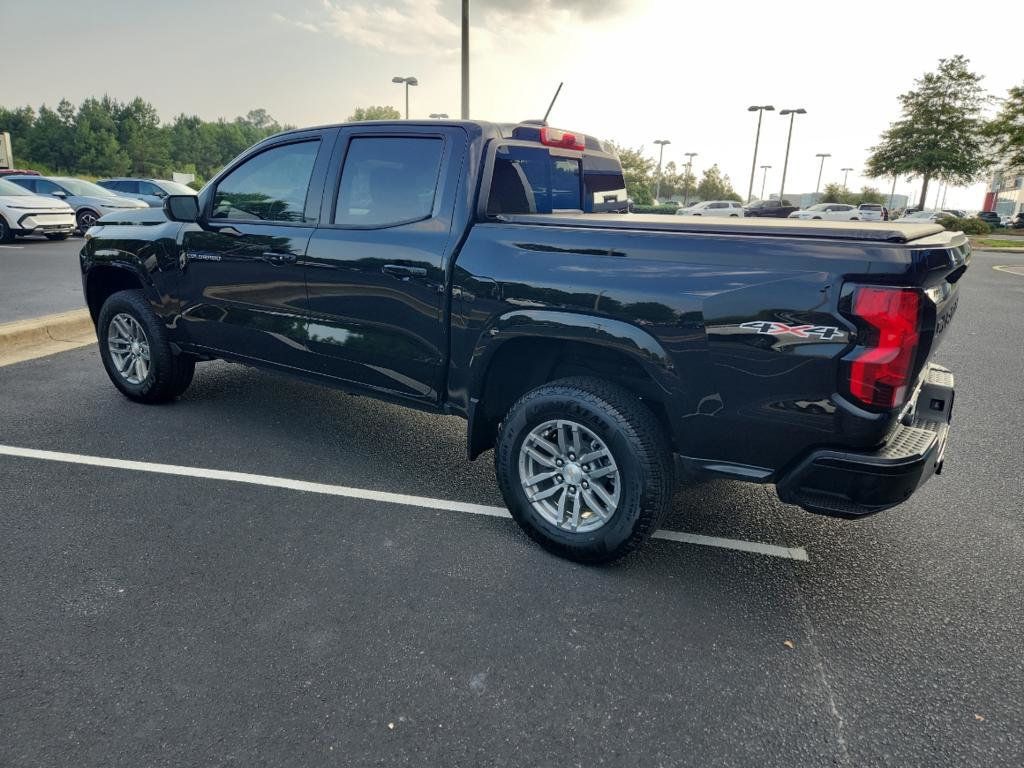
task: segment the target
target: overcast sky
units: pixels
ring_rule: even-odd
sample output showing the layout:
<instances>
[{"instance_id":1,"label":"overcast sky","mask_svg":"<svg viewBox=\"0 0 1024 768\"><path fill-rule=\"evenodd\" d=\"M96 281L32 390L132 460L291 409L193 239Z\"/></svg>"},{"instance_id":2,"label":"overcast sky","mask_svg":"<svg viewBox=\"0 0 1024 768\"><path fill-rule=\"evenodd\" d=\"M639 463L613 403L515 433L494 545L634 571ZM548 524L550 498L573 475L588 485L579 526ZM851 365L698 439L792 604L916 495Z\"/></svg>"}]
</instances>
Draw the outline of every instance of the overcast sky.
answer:
<instances>
[{"instance_id":1,"label":"overcast sky","mask_svg":"<svg viewBox=\"0 0 1024 768\"><path fill-rule=\"evenodd\" d=\"M889 182L864 180L858 175L870 147L898 113L897 96L941 58L964 53L997 96L1024 79L1019 35L998 33L1000 21L1016 26L1020 4L1002 0L984 4L984 11L940 0L869 3L623 0L472 0L471 117L504 121L541 117L559 81L566 84L549 121L654 153L653 139L670 139L664 158L681 162L685 151L697 152L695 171L717 162L743 195L749 180L756 117L745 110L751 104L806 108L809 114L796 118L786 191L813 191L818 169L815 153L828 152L823 182L841 181L840 167L851 166L850 188L870 183L888 192ZM142 95L168 120L179 112L230 118L262 106L281 122L302 125L342 121L357 105L388 104L403 108L402 88L389 82L394 75L416 75L422 84L411 92L413 118L436 112L459 114L459 0L177 0L159 3L124 0L57 0L29 3L2 0L4 67L25 76L3 78L0 101L5 106L50 104L106 93L121 99ZM784 153L787 119L766 113L758 165L769 164L768 191L777 191ZM946 205L978 209L982 205L983 185L949 191ZM912 194L916 184L900 182L897 191Z\"/></svg>"}]
</instances>

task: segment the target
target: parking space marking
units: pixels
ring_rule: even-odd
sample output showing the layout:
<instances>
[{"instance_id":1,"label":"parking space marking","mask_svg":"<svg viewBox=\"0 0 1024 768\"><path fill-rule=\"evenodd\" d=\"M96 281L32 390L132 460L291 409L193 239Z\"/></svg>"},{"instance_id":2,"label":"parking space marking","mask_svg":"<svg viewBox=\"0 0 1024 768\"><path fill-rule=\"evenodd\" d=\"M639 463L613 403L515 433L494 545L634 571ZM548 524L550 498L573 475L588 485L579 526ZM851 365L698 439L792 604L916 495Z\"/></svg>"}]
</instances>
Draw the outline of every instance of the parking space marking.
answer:
<instances>
[{"instance_id":1,"label":"parking space marking","mask_svg":"<svg viewBox=\"0 0 1024 768\"><path fill-rule=\"evenodd\" d=\"M1024 265L997 265L993 266L994 270L1024 277Z\"/></svg>"},{"instance_id":2,"label":"parking space marking","mask_svg":"<svg viewBox=\"0 0 1024 768\"><path fill-rule=\"evenodd\" d=\"M1 245L0 244L0 248L9 249L22 249L25 247L23 246Z\"/></svg>"},{"instance_id":3,"label":"parking space marking","mask_svg":"<svg viewBox=\"0 0 1024 768\"><path fill-rule=\"evenodd\" d=\"M506 508L493 506L297 480L287 478L230 471L84 455L4 445L0 445L0 455L57 462L241 483L431 509L512 519ZM806 550L742 540L724 538L659 529L652 538L681 543L721 548L801 561L809 561Z\"/></svg>"}]
</instances>

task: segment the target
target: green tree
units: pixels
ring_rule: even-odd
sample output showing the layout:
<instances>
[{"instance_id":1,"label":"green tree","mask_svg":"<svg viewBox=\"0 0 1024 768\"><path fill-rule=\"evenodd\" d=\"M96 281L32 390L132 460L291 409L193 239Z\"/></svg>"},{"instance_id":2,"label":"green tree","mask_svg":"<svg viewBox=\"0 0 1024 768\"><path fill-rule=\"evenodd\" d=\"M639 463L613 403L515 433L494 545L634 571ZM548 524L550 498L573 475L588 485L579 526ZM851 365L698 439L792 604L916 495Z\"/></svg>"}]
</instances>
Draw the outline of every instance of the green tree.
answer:
<instances>
[{"instance_id":1,"label":"green tree","mask_svg":"<svg viewBox=\"0 0 1024 768\"><path fill-rule=\"evenodd\" d=\"M154 107L137 96L132 101L118 107L115 111L119 143L128 156L130 163L130 173L137 176L156 177L167 175L170 169L170 153L168 132L160 129L159 117Z\"/></svg>"},{"instance_id":2,"label":"green tree","mask_svg":"<svg viewBox=\"0 0 1024 768\"><path fill-rule=\"evenodd\" d=\"M106 95L101 99L89 98L82 103L75 118L73 147L74 147L77 169L81 172L98 176L113 176L126 174L131 165L131 161L118 140L118 130L116 115L120 106Z\"/></svg>"},{"instance_id":3,"label":"green tree","mask_svg":"<svg viewBox=\"0 0 1024 768\"><path fill-rule=\"evenodd\" d=\"M1003 100L1001 108L996 117L985 126L985 134L990 140L998 162L1011 168L1024 168L1024 83L1010 89L1007 98Z\"/></svg>"},{"instance_id":4,"label":"green tree","mask_svg":"<svg viewBox=\"0 0 1024 768\"><path fill-rule=\"evenodd\" d=\"M396 120L401 119L401 113L393 107L389 106L370 106L357 108L352 115L347 118L347 122L356 122L376 120Z\"/></svg>"},{"instance_id":5,"label":"green tree","mask_svg":"<svg viewBox=\"0 0 1024 768\"><path fill-rule=\"evenodd\" d=\"M872 177L922 176L920 206L924 209L930 181L936 177L955 184L967 184L976 180L988 164L983 145L984 124L981 113L988 98L981 84L982 77L968 70L969 60L960 55L947 59L940 59L938 68L915 81L915 88L899 96L903 115L883 133L866 164L867 174Z\"/></svg>"},{"instance_id":6,"label":"green tree","mask_svg":"<svg viewBox=\"0 0 1024 768\"><path fill-rule=\"evenodd\" d=\"M0 133L5 132L10 133L15 165L17 166L20 160L29 155L29 143L36 118L35 110L28 105L22 108L10 109L0 107Z\"/></svg>"},{"instance_id":7,"label":"green tree","mask_svg":"<svg viewBox=\"0 0 1024 768\"><path fill-rule=\"evenodd\" d=\"M849 203L851 195L849 191L839 183L830 183L825 186L820 202L827 203Z\"/></svg>"},{"instance_id":8,"label":"green tree","mask_svg":"<svg viewBox=\"0 0 1024 768\"><path fill-rule=\"evenodd\" d=\"M612 152L617 155L622 166L627 190L627 195L634 204L641 205L650 205L653 201L653 183L656 169L654 160L645 156L642 147L637 150L619 146L612 142L606 142Z\"/></svg>"},{"instance_id":9,"label":"green tree","mask_svg":"<svg viewBox=\"0 0 1024 768\"><path fill-rule=\"evenodd\" d=\"M733 188L729 176L722 174L716 163L704 171L701 180L696 189L696 196L702 200L734 200L742 203L742 198Z\"/></svg>"}]
</instances>

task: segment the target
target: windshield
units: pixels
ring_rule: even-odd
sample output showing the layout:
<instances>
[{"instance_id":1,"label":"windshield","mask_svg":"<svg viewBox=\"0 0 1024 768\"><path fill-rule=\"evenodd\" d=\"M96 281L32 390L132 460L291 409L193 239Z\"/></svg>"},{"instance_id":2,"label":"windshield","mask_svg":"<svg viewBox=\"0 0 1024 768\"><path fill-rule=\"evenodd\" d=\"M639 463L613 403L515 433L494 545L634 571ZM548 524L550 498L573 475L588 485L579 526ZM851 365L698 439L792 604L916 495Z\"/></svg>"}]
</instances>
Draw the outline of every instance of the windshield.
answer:
<instances>
[{"instance_id":1,"label":"windshield","mask_svg":"<svg viewBox=\"0 0 1024 768\"><path fill-rule=\"evenodd\" d=\"M116 193L91 182L73 178L65 178L53 178L54 181L62 186L71 194L77 196L108 197L117 197Z\"/></svg>"},{"instance_id":2,"label":"windshield","mask_svg":"<svg viewBox=\"0 0 1024 768\"><path fill-rule=\"evenodd\" d=\"M162 189L169 194L180 195L197 194L195 190L183 184L172 181L160 181L156 184Z\"/></svg>"},{"instance_id":3,"label":"windshield","mask_svg":"<svg viewBox=\"0 0 1024 768\"><path fill-rule=\"evenodd\" d=\"M10 181L4 179L0 179L0 196L30 196L34 194L28 190Z\"/></svg>"}]
</instances>

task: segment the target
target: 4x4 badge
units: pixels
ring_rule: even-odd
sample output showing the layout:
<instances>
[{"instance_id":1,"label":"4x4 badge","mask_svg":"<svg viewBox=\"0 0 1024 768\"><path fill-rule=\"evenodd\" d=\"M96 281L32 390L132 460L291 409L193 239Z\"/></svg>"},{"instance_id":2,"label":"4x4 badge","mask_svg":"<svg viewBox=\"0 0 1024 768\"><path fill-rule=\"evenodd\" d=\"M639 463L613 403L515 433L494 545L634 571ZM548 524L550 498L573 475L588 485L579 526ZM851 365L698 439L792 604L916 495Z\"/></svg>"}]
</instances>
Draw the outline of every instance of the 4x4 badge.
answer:
<instances>
[{"instance_id":1,"label":"4x4 badge","mask_svg":"<svg viewBox=\"0 0 1024 768\"><path fill-rule=\"evenodd\" d=\"M740 328L754 330L759 334L778 336L790 335L802 338L816 337L828 341L842 332L838 327L830 326L820 326L808 324L802 325L792 325L771 321L754 321L741 324Z\"/></svg>"}]
</instances>

